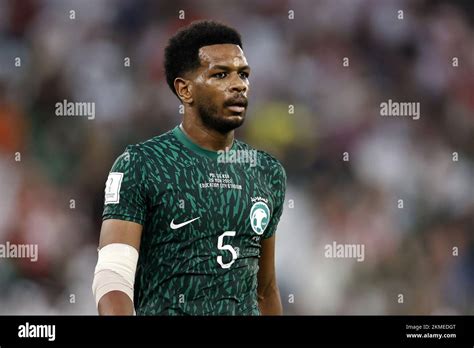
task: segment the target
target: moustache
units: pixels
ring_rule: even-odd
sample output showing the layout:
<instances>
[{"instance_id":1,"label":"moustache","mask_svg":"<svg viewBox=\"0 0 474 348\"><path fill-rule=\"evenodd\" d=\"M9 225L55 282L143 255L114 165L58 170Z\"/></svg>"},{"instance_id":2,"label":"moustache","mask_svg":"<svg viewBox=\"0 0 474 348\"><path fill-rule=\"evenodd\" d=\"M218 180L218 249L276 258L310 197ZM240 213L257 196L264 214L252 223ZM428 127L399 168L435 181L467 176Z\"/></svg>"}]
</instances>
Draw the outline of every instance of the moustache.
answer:
<instances>
[{"instance_id":1,"label":"moustache","mask_svg":"<svg viewBox=\"0 0 474 348\"><path fill-rule=\"evenodd\" d=\"M248 102L247 98L241 97L235 97L237 98L232 98L225 101L224 106L239 106L246 107L248 106Z\"/></svg>"}]
</instances>

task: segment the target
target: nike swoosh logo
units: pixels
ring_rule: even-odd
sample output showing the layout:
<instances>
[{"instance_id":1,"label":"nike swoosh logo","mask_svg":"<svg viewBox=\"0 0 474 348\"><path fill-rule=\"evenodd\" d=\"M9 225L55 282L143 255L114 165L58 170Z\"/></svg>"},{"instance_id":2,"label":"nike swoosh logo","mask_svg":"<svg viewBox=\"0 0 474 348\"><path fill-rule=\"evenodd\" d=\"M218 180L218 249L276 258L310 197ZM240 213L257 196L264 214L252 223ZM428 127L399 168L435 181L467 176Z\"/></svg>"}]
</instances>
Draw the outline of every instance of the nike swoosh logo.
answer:
<instances>
[{"instance_id":1,"label":"nike swoosh logo","mask_svg":"<svg viewBox=\"0 0 474 348\"><path fill-rule=\"evenodd\" d=\"M201 217L198 217L184 222L183 223L175 224L173 219L170 224L171 229L178 229L196 220L200 218Z\"/></svg>"}]
</instances>

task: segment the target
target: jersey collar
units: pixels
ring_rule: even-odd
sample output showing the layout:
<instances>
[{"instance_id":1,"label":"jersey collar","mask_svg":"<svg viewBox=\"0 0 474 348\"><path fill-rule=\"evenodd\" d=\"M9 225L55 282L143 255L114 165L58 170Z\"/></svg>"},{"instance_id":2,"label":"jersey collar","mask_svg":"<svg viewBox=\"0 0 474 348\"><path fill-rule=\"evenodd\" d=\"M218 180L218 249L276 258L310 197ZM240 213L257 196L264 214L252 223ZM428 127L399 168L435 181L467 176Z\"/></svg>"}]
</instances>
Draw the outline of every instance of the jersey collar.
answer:
<instances>
[{"instance_id":1,"label":"jersey collar","mask_svg":"<svg viewBox=\"0 0 474 348\"><path fill-rule=\"evenodd\" d=\"M191 140L183 131L178 124L172 131L178 140L186 147L192 151L198 153L198 154L209 158L215 160L220 156L219 152L206 149L198 145ZM236 142L234 138L231 150L235 150L236 146Z\"/></svg>"}]
</instances>

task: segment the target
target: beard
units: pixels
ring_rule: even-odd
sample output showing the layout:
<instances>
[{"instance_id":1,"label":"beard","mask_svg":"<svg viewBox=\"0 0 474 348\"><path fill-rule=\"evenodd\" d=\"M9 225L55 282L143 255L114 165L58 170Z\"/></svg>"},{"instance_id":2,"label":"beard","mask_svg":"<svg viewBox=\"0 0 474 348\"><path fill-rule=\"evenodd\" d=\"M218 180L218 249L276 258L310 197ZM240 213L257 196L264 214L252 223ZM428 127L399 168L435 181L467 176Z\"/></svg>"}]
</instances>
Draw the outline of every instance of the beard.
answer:
<instances>
[{"instance_id":1,"label":"beard","mask_svg":"<svg viewBox=\"0 0 474 348\"><path fill-rule=\"evenodd\" d=\"M241 126L244 122L245 116L245 112L241 118L233 117L220 116L218 112L218 108L214 105L206 104L200 104L196 106L203 124L208 128L216 131L222 134L225 134Z\"/></svg>"}]
</instances>

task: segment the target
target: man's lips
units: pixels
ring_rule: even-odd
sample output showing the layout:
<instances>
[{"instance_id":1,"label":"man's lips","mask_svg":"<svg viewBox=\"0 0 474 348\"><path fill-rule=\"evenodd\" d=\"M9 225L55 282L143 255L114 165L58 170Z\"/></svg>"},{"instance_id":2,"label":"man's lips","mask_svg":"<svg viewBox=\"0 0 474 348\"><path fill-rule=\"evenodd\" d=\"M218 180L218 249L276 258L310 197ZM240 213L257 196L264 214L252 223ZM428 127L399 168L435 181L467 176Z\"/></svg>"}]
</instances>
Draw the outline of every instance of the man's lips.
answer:
<instances>
[{"instance_id":1,"label":"man's lips","mask_svg":"<svg viewBox=\"0 0 474 348\"><path fill-rule=\"evenodd\" d=\"M231 105L226 107L228 108L228 109L237 113L241 113L245 111L245 107L243 106L235 105Z\"/></svg>"},{"instance_id":2,"label":"man's lips","mask_svg":"<svg viewBox=\"0 0 474 348\"><path fill-rule=\"evenodd\" d=\"M225 103L225 106L230 110L237 113L243 113L245 110L248 104L247 99L241 98L236 98L230 100Z\"/></svg>"}]
</instances>

